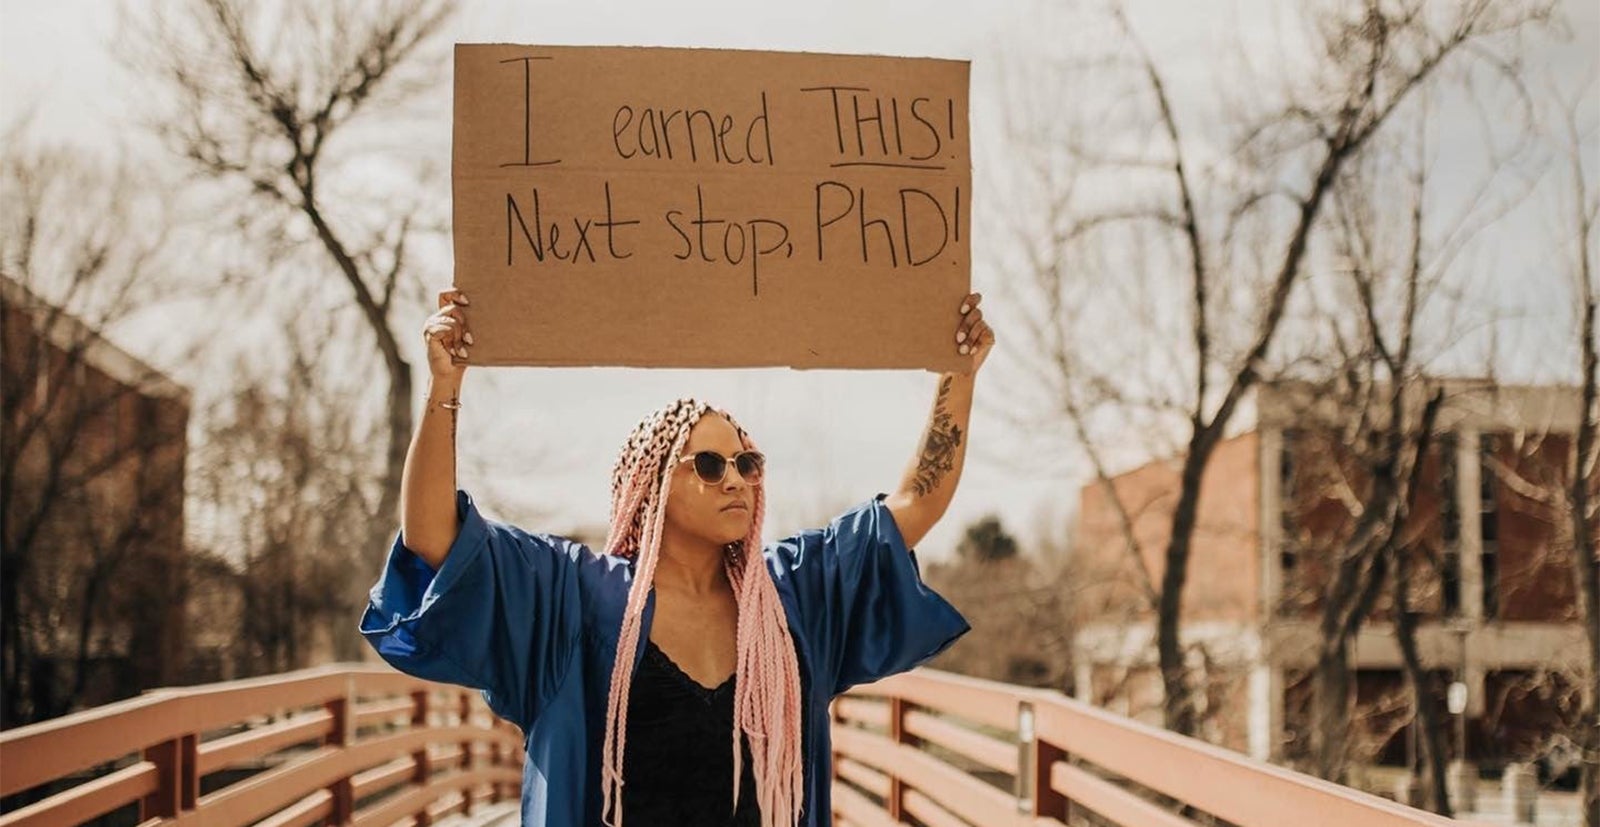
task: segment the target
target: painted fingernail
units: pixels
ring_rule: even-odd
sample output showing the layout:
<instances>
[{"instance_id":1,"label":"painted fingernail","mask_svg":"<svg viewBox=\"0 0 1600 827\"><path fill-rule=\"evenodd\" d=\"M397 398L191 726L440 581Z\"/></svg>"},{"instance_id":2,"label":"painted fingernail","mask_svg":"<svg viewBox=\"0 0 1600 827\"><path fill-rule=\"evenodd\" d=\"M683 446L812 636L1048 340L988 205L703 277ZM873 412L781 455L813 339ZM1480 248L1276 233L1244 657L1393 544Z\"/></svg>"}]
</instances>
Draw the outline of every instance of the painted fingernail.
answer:
<instances>
[{"instance_id":1,"label":"painted fingernail","mask_svg":"<svg viewBox=\"0 0 1600 827\"><path fill-rule=\"evenodd\" d=\"M957 333L956 340L959 343L965 341L967 335L965 331L961 331Z\"/></svg>"},{"instance_id":2,"label":"painted fingernail","mask_svg":"<svg viewBox=\"0 0 1600 827\"><path fill-rule=\"evenodd\" d=\"M464 338L467 344L474 344L475 342L473 335L469 332L464 334Z\"/></svg>"},{"instance_id":3,"label":"painted fingernail","mask_svg":"<svg viewBox=\"0 0 1600 827\"><path fill-rule=\"evenodd\" d=\"M959 349L959 353L966 356L969 352L969 346L962 344Z\"/></svg>"},{"instance_id":4,"label":"painted fingernail","mask_svg":"<svg viewBox=\"0 0 1600 827\"><path fill-rule=\"evenodd\" d=\"M465 305L470 304L466 296L458 293L458 300L460 304Z\"/></svg>"},{"instance_id":5,"label":"painted fingernail","mask_svg":"<svg viewBox=\"0 0 1600 827\"><path fill-rule=\"evenodd\" d=\"M968 313L970 309L970 305L966 304L963 304L960 309L960 313L964 314Z\"/></svg>"}]
</instances>

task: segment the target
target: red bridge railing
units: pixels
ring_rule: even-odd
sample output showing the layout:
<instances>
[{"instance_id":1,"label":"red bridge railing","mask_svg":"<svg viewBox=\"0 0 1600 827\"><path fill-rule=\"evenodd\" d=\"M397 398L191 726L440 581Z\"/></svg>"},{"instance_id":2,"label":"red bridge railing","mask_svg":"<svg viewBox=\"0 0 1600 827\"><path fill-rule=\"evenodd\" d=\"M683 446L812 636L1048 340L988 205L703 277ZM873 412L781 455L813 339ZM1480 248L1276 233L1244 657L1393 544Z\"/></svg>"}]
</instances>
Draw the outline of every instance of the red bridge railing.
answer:
<instances>
[{"instance_id":1,"label":"red bridge railing","mask_svg":"<svg viewBox=\"0 0 1600 827\"><path fill-rule=\"evenodd\" d=\"M1051 691L1028 689L923 669L854 690L834 703L834 823L854 827L903 824L910 819L930 827L1055 827L1080 824L1137 827L1195 827L1223 823L1246 827L1459 827L1460 822L1248 758L1237 753L1124 718Z\"/></svg>"},{"instance_id":2,"label":"red bridge railing","mask_svg":"<svg viewBox=\"0 0 1600 827\"><path fill-rule=\"evenodd\" d=\"M140 822L269 825L285 827L315 823L388 825L408 817L422 825L450 813L470 812L475 802L515 799L520 789L522 753L520 731L493 716L476 692L414 679L384 667L345 664L270 677L186 688L156 690L143 696L0 734L0 796L27 795L40 799L0 816L0 826L76 824L136 804Z\"/></svg>"},{"instance_id":3,"label":"red bridge railing","mask_svg":"<svg viewBox=\"0 0 1600 827\"><path fill-rule=\"evenodd\" d=\"M0 734L0 796L37 799L0 816L0 826L73 824L135 806L141 824L387 825L406 820L419 826L485 802L514 801L519 791L522 755L519 730L494 718L475 692L413 679L380 666L338 665L266 678L163 691ZM834 703L834 823L846 827L919 823L932 827L1051 827L1085 824L1137 827L1198 827L1222 822L1243 827L1443 827L1460 823L1271 765L1103 711L1054 693L919 669L851 692Z\"/></svg>"}]
</instances>

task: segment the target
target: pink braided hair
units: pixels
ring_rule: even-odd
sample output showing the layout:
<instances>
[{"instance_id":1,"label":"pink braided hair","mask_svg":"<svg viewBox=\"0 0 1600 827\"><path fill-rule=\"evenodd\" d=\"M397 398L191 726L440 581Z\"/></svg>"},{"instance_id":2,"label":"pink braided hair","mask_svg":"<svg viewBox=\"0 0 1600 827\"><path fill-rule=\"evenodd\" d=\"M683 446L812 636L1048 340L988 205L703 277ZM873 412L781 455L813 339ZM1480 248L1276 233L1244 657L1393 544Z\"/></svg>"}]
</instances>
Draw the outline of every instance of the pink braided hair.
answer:
<instances>
[{"instance_id":1,"label":"pink braided hair","mask_svg":"<svg viewBox=\"0 0 1600 827\"><path fill-rule=\"evenodd\" d=\"M784 611L760 550L765 500L763 484L753 487L752 523L744 541L728 545L725 564L738 606L736 642L737 656L732 742L734 807L738 797L742 772L741 733L749 741L762 827L798 824L803 795L798 664ZM612 476L611 523L606 553L634 559L636 567L622 623L611 680L602 759L603 812L607 824L622 827L622 773L628 703L644 608L658 559L672 470L687 444L692 427L708 412L723 416L734 427L745 449L755 450L754 442L728 413L693 399L680 399L642 420L621 449Z\"/></svg>"}]
</instances>

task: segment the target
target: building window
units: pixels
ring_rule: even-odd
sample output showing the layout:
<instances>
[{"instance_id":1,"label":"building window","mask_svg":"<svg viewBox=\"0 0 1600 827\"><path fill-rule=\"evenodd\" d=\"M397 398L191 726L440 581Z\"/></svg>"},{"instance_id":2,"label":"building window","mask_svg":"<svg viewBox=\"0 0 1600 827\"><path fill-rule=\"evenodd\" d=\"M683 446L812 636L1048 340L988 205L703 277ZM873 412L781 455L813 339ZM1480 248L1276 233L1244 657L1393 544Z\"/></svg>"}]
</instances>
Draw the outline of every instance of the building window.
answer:
<instances>
[{"instance_id":1,"label":"building window","mask_svg":"<svg viewBox=\"0 0 1600 827\"><path fill-rule=\"evenodd\" d=\"M1439 441L1442 558L1441 563L1441 613L1446 616L1457 616L1461 613L1460 514L1457 459L1458 440L1454 433L1445 433Z\"/></svg>"},{"instance_id":2,"label":"building window","mask_svg":"<svg viewBox=\"0 0 1600 827\"><path fill-rule=\"evenodd\" d=\"M156 440L155 433L158 423L158 399L150 396L138 395L137 399L138 411L136 441L142 444L154 444Z\"/></svg>"},{"instance_id":3,"label":"building window","mask_svg":"<svg viewBox=\"0 0 1600 827\"><path fill-rule=\"evenodd\" d=\"M1281 447L1279 455L1280 568L1286 575L1294 570L1298 559L1296 510L1299 506L1295 482L1295 453L1301 440L1301 433L1298 429L1288 428L1281 431Z\"/></svg>"},{"instance_id":4,"label":"building window","mask_svg":"<svg viewBox=\"0 0 1600 827\"><path fill-rule=\"evenodd\" d=\"M1484 619L1491 619L1497 617L1499 592L1498 573L1498 486L1492 461L1498 453L1502 441L1497 435L1484 434L1480 446L1480 486L1479 497L1481 548L1482 603Z\"/></svg>"}]
</instances>

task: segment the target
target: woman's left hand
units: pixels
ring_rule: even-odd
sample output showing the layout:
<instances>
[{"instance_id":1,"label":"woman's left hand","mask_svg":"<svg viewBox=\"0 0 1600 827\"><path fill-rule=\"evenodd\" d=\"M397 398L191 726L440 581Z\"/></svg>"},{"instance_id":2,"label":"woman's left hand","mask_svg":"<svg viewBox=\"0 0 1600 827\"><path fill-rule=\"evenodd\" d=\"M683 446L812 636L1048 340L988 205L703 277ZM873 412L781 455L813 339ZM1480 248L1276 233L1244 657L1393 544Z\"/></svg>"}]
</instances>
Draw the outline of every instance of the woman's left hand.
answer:
<instances>
[{"instance_id":1,"label":"woman's left hand","mask_svg":"<svg viewBox=\"0 0 1600 827\"><path fill-rule=\"evenodd\" d=\"M959 318L954 337L958 354L972 358L970 368L962 373L975 374L982 365L996 341L994 332L984 320L982 311L978 306L982 299L982 293L973 293L964 298L959 309Z\"/></svg>"}]
</instances>

